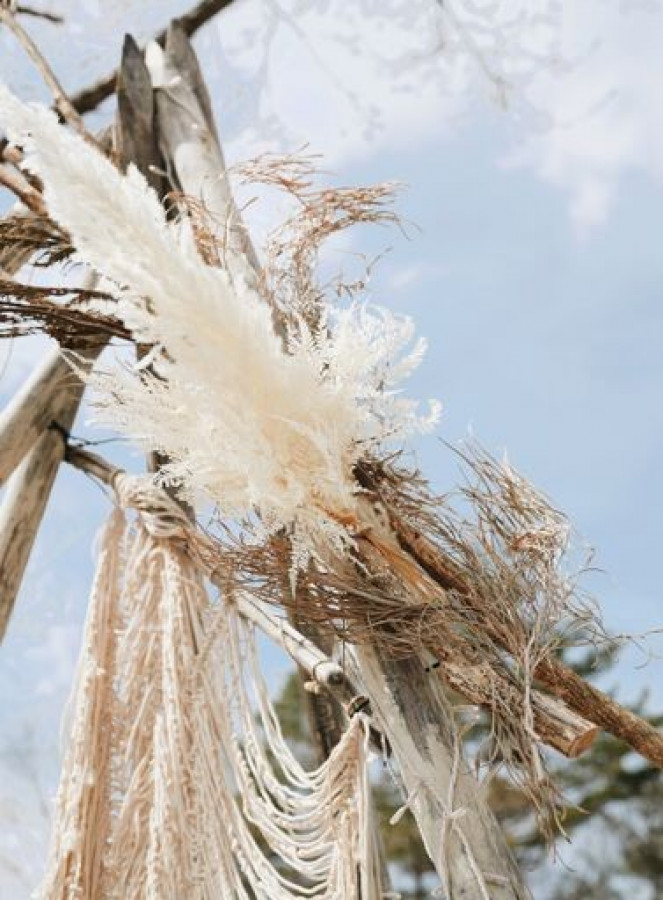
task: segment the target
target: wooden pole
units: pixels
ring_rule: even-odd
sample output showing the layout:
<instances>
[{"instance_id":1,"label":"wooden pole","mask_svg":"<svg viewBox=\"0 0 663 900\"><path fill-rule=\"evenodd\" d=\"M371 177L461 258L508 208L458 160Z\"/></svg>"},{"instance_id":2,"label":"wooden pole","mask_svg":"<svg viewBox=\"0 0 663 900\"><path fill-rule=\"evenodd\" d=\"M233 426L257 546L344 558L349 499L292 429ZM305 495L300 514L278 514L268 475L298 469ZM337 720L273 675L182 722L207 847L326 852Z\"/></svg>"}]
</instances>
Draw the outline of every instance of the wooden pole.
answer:
<instances>
[{"instance_id":1,"label":"wooden pole","mask_svg":"<svg viewBox=\"0 0 663 900\"><path fill-rule=\"evenodd\" d=\"M60 349L56 347L49 353L0 414L0 486L6 481L56 416L55 412L58 402L66 395L80 395L80 381L62 355ZM91 364L98 354L98 349L84 351L80 354L82 365Z\"/></svg>"},{"instance_id":2,"label":"wooden pole","mask_svg":"<svg viewBox=\"0 0 663 900\"><path fill-rule=\"evenodd\" d=\"M3 640L16 599L59 467L65 453L66 435L72 426L79 407L83 391L83 383L69 370L66 390L60 380L60 390L50 395L51 404L46 417L58 426L45 429L9 481L0 509L0 642Z\"/></svg>"},{"instance_id":3,"label":"wooden pole","mask_svg":"<svg viewBox=\"0 0 663 900\"><path fill-rule=\"evenodd\" d=\"M71 102L78 113L85 114L94 110L105 100L113 95L116 90L118 71L115 70L91 85L77 92L71 96ZM204 25L231 4L234 0L202 0L176 20L179 25L189 38ZM166 29L162 29L155 37L156 41L161 44L166 40Z\"/></svg>"},{"instance_id":4,"label":"wooden pole","mask_svg":"<svg viewBox=\"0 0 663 900\"><path fill-rule=\"evenodd\" d=\"M263 633L281 647L306 674L309 679L327 689L336 699L341 706L345 707L359 695L359 690L354 686L342 667L327 655L312 641L285 619L281 618L258 601L247 595L240 594L232 599L242 617L256 625ZM212 580L221 590L225 589L223 583L212 575Z\"/></svg>"},{"instance_id":5,"label":"wooden pole","mask_svg":"<svg viewBox=\"0 0 663 900\"><path fill-rule=\"evenodd\" d=\"M232 195L223 154L214 125L210 99L191 45L181 28L175 24L168 29L165 52L155 43L148 45L147 60L155 89L159 123L159 136L163 154L172 162L172 175L183 194L202 205L214 220L225 240L223 263L233 277L247 277L256 284L260 266L255 250L246 232Z\"/></svg>"},{"instance_id":6,"label":"wooden pole","mask_svg":"<svg viewBox=\"0 0 663 900\"><path fill-rule=\"evenodd\" d=\"M465 763L452 710L436 679L417 658L390 661L373 648L366 646L355 649L366 694L370 697L373 716L389 741L408 800L409 807L417 822L425 847L441 879L449 900L524 900L531 897L504 837L475 779Z\"/></svg>"}]
</instances>

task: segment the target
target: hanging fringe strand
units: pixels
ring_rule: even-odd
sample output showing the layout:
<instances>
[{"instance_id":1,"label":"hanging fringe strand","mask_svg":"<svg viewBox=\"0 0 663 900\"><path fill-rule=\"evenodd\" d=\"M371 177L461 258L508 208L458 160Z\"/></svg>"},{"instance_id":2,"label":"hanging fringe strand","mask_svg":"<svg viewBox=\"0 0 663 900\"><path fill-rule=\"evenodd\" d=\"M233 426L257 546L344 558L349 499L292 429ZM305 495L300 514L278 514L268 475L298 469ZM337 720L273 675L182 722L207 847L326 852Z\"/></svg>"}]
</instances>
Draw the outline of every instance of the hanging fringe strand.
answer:
<instances>
[{"instance_id":1,"label":"hanging fringe strand","mask_svg":"<svg viewBox=\"0 0 663 900\"><path fill-rule=\"evenodd\" d=\"M369 795L366 770L367 722L361 714L353 716L342 739L325 764L311 773L304 770L286 745L259 666L253 630L223 597L211 606L197 568L181 543L189 526L175 515L160 515L154 510L129 526L120 510L115 510L104 533L72 704L72 719L59 791L49 868L38 896L51 900L121 896L165 900L247 897L268 900L314 897L327 900L378 896L379 869L366 840ZM118 477L115 488L126 501L136 503L138 480Z\"/></svg>"}]
</instances>

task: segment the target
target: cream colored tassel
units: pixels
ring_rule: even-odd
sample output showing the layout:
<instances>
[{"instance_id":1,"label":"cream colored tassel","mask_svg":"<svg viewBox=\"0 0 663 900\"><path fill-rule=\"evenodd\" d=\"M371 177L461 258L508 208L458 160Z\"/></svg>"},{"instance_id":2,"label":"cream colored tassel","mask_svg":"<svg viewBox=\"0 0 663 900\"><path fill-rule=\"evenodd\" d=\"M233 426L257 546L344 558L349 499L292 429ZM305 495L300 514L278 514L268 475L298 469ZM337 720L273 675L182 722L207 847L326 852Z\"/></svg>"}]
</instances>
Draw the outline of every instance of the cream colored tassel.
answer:
<instances>
[{"instance_id":1,"label":"cream colored tassel","mask_svg":"<svg viewBox=\"0 0 663 900\"><path fill-rule=\"evenodd\" d=\"M228 900L253 897L262 900L379 898L380 886L368 829L369 808L366 763L367 727L360 715L353 718L343 738L324 765L309 773L301 766L285 742L260 669L253 631L222 598L212 606L199 572L182 543L184 521L142 513L130 527L116 510L105 530L72 705L73 722L61 778L49 868L38 896L48 900ZM137 480L121 479L115 486L124 504L150 490Z\"/></svg>"},{"instance_id":2,"label":"cream colored tassel","mask_svg":"<svg viewBox=\"0 0 663 900\"><path fill-rule=\"evenodd\" d=\"M115 671L124 516L115 509L103 532L97 570L91 595L76 679L70 702L72 717L58 790L49 864L45 878L37 896L67 900L99 897L105 847L110 834L111 792L110 785L110 758L114 727L113 716L114 707L113 684Z\"/></svg>"}]
</instances>

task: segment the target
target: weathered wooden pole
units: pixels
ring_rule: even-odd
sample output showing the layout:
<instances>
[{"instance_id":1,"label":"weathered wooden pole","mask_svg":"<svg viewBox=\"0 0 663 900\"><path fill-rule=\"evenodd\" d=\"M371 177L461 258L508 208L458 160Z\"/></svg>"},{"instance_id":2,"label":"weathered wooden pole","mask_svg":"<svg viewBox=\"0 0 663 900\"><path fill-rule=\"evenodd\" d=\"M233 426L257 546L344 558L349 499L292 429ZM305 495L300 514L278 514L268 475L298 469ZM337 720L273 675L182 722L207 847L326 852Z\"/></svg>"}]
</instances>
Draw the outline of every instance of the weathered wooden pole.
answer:
<instances>
[{"instance_id":1,"label":"weathered wooden pole","mask_svg":"<svg viewBox=\"0 0 663 900\"><path fill-rule=\"evenodd\" d=\"M64 453L68 434L77 415L84 389L82 381L56 349L35 371L24 387L0 415L0 478L10 476L0 508L0 643L4 638L30 556ZM96 346L80 349L79 356L83 367L93 363L102 348ZM95 277L90 275L86 287L94 287Z\"/></svg>"},{"instance_id":2,"label":"weathered wooden pole","mask_svg":"<svg viewBox=\"0 0 663 900\"><path fill-rule=\"evenodd\" d=\"M0 485L4 484L55 417L54 412L57 403L76 386L77 377L63 357L59 348L54 348L35 369L29 378L0 413Z\"/></svg>"},{"instance_id":3,"label":"weathered wooden pole","mask_svg":"<svg viewBox=\"0 0 663 900\"><path fill-rule=\"evenodd\" d=\"M59 428L45 428L9 480L0 510L0 641L4 638L29 559L53 486L60 464L64 457L66 436L58 429L67 431L71 428L80 402L82 386L74 384L63 398L53 404L50 411Z\"/></svg>"},{"instance_id":4,"label":"weathered wooden pole","mask_svg":"<svg viewBox=\"0 0 663 900\"><path fill-rule=\"evenodd\" d=\"M524 900L531 895L513 858L503 833L488 805L479 785L465 762L452 707L444 696L435 673L430 673L418 658L389 660L375 648L357 647L356 655L365 691L370 698L372 714L379 728L388 738L408 800L409 807L417 822L423 842L441 880L448 900Z\"/></svg>"}]
</instances>

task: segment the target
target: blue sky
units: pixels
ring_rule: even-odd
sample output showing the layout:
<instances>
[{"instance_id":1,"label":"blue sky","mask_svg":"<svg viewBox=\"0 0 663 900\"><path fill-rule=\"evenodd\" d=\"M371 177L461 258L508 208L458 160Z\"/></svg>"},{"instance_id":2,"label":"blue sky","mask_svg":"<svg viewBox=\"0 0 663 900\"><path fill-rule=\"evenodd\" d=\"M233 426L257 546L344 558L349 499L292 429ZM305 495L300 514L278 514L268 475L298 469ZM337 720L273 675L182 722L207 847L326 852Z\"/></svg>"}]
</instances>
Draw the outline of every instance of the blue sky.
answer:
<instances>
[{"instance_id":1,"label":"blue sky","mask_svg":"<svg viewBox=\"0 0 663 900\"><path fill-rule=\"evenodd\" d=\"M245 159L260 150L294 150L308 143L337 184L401 180L397 209L410 226L407 239L397 230L360 231L337 246L329 259L349 264L355 253L372 254L389 247L370 284L374 301L414 316L431 349L408 389L411 395L440 398L445 410L437 434L421 440L417 448L425 473L444 490L457 478L454 460L438 439L454 442L472 433L495 453L503 453L572 517L580 539L596 548L596 565L603 571L588 580L611 630L638 633L663 626L658 552L662 534L663 381L662 226L663 101L654 93L661 66L653 35L660 32L663 10L658 3L634 3L628 16L620 3L561 4L557 21L552 3L498 3L505 22L486 38L470 18L463 43L429 2L372 4L268 3L240 0L197 40L230 161ZM108 506L98 488L71 472L61 476L0 661L0 770L8 774L0 791L0 812L11 825L0 838L0 900L25 897L44 843L45 820L40 808L55 787L58 721L72 672L92 567L92 539ZM69 1L65 6L75 27L72 42L58 42L45 25L36 29L67 85L82 83L115 64L124 24L142 37L187 3L101 3ZM649 688L652 708L663 705L663 664L629 648L608 680L626 700ZM41 96L33 75L6 36L0 36L0 76L30 97ZM44 348L33 341L13 348L0 383L5 400ZM512 76L514 86L506 110L497 103L484 69ZM531 23L509 28L507 13L530 9L554 16L541 32ZM265 231L281 210L262 206L250 213L257 234ZM647 643L652 654L663 654L663 638L654 634ZM467 52L468 36L483 43L481 59ZM25 766L32 745L39 788ZM18 858L22 872L11 876L6 857Z\"/></svg>"}]
</instances>

